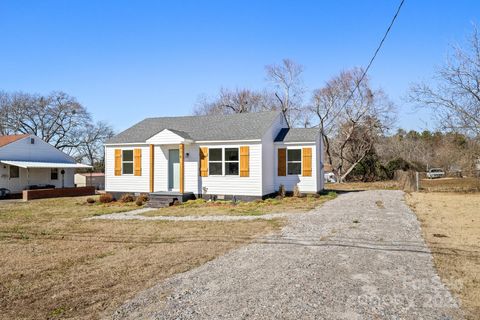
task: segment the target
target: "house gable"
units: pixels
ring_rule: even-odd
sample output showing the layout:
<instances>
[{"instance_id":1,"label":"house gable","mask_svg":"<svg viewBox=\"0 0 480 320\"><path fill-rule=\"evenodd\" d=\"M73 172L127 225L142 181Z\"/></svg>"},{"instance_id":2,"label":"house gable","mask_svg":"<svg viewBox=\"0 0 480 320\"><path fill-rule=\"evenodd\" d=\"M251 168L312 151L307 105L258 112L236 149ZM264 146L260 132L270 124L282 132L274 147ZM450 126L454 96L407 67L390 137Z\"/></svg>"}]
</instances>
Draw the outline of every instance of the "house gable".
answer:
<instances>
[{"instance_id":1,"label":"house gable","mask_svg":"<svg viewBox=\"0 0 480 320\"><path fill-rule=\"evenodd\" d=\"M146 143L151 144L173 144L188 143L192 142L192 141L188 134L184 132L176 130L170 129L164 129L150 138L146 140Z\"/></svg>"},{"instance_id":2,"label":"house gable","mask_svg":"<svg viewBox=\"0 0 480 320\"><path fill-rule=\"evenodd\" d=\"M34 135L25 135L24 137L0 147L0 160L26 161L45 162L75 163L74 159L65 153L59 150L53 146Z\"/></svg>"}]
</instances>

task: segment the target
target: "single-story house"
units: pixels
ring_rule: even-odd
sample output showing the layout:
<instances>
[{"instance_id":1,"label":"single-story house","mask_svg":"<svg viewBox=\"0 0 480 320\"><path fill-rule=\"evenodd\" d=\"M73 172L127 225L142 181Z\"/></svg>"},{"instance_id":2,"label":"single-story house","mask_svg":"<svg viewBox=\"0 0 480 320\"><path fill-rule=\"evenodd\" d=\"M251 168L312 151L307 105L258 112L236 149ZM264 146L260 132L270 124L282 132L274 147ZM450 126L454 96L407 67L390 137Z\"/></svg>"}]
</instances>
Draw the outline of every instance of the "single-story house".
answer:
<instances>
[{"instance_id":1,"label":"single-story house","mask_svg":"<svg viewBox=\"0 0 480 320\"><path fill-rule=\"evenodd\" d=\"M63 188L74 187L74 177L75 169L80 168L90 168L90 166L77 163L73 158L36 136L31 134L0 136L0 188L8 189L12 193L18 193L28 189L48 187Z\"/></svg>"},{"instance_id":2,"label":"single-story house","mask_svg":"<svg viewBox=\"0 0 480 320\"><path fill-rule=\"evenodd\" d=\"M124 193L178 194L184 197L214 196L220 199L241 199L248 200L262 198L272 195L283 185L287 191L292 191L297 184L301 193L316 193L322 190L324 185L323 174L322 143L318 129L288 128L282 112L268 112L197 116L147 118L115 136L105 143L105 175L106 191L117 196Z\"/></svg>"},{"instance_id":3,"label":"single-story house","mask_svg":"<svg viewBox=\"0 0 480 320\"><path fill-rule=\"evenodd\" d=\"M97 190L104 190L105 186L105 173L92 172L90 173L76 173L74 178L75 184L75 186L80 187L93 186Z\"/></svg>"}]
</instances>

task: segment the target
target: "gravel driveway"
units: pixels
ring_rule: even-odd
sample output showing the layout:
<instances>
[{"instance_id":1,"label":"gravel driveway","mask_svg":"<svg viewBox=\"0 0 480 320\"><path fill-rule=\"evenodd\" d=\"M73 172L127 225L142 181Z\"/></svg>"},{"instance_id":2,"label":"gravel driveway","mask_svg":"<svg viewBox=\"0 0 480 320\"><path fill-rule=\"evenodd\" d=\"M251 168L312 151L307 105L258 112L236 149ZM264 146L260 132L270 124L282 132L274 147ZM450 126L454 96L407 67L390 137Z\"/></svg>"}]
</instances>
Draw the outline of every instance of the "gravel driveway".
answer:
<instances>
[{"instance_id":1,"label":"gravel driveway","mask_svg":"<svg viewBox=\"0 0 480 320\"><path fill-rule=\"evenodd\" d=\"M403 201L403 191L366 191L344 194L309 213L291 216L288 224L279 235L270 236L211 261L200 267L176 276L141 293L118 309L112 317L116 319L362 319L456 319L461 318L457 303L442 283L434 270L431 255L422 238L420 228L415 216Z\"/></svg>"}]
</instances>

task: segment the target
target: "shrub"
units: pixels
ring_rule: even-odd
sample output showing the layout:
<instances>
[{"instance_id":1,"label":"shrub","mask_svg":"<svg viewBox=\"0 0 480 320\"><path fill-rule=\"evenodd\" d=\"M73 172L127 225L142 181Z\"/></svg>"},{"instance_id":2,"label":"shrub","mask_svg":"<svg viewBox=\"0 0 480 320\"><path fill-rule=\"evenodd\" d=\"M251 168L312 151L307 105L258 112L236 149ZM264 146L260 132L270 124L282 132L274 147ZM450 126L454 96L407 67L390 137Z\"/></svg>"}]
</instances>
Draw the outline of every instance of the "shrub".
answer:
<instances>
[{"instance_id":1,"label":"shrub","mask_svg":"<svg viewBox=\"0 0 480 320\"><path fill-rule=\"evenodd\" d=\"M120 201L125 203L129 202L133 202L135 201L135 197L133 195L129 194L123 194L120 200Z\"/></svg>"},{"instance_id":2,"label":"shrub","mask_svg":"<svg viewBox=\"0 0 480 320\"><path fill-rule=\"evenodd\" d=\"M86 199L86 201L88 204L92 204L95 203L95 199L94 198L90 198L90 197Z\"/></svg>"},{"instance_id":3,"label":"shrub","mask_svg":"<svg viewBox=\"0 0 480 320\"><path fill-rule=\"evenodd\" d=\"M299 185L295 185L294 187L293 194L294 197L302 197L302 195L298 186Z\"/></svg>"},{"instance_id":4,"label":"shrub","mask_svg":"<svg viewBox=\"0 0 480 320\"><path fill-rule=\"evenodd\" d=\"M100 195L99 201L102 203L109 203L113 201L113 196L111 194L107 193Z\"/></svg>"},{"instance_id":5,"label":"shrub","mask_svg":"<svg viewBox=\"0 0 480 320\"><path fill-rule=\"evenodd\" d=\"M278 195L283 198L283 196L284 198L286 194L286 190L284 185L282 184L280 184L278 192Z\"/></svg>"},{"instance_id":6,"label":"shrub","mask_svg":"<svg viewBox=\"0 0 480 320\"><path fill-rule=\"evenodd\" d=\"M145 194L140 194L137 198L137 200L140 199L143 201L141 202L148 202L149 200L149 195L144 193Z\"/></svg>"},{"instance_id":7,"label":"shrub","mask_svg":"<svg viewBox=\"0 0 480 320\"><path fill-rule=\"evenodd\" d=\"M136 202L135 202L137 206L142 206L144 203L143 199L140 197L139 196L136 200Z\"/></svg>"}]
</instances>

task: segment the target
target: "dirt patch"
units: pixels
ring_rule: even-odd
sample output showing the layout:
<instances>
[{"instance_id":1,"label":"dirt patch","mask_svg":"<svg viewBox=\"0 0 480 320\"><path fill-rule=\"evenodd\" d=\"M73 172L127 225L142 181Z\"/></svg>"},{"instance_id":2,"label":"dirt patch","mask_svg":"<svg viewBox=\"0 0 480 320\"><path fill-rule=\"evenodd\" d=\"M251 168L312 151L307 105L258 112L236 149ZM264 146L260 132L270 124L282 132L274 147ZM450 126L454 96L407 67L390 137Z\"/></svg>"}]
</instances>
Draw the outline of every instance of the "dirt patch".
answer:
<instances>
[{"instance_id":1,"label":"dirt patch","mask_svg":"<svg viewBox=\"0 0 480 320\"><path fill-rule=\"evenodd\" d=\"M187 271L253 239L259 235L276 230L283 224L279 221L219 222L151 222L147 223L135 221L83 221L87 217L136 208L135 204L90 205L85 203L86 197L30 201L26 203L16 203L0 204L0 256L9 258L0 260L0 318L46 319L69 318L96 319L107 314L136 293L176 273Z\"/></svg>"},{"instance_id":2,"label":"dirt patch","mask_svg":"<svg viewBox=\"0 0 480 320\"><path fill-rule=\"evenodd\" d=\"M480 312L480 209L480 194L427 193L414 193L406 196L407 202L416 213L418 218L421 223L424 236L433 254L435 264L440 276L450 289L455 294L461 299L463 307L469 314L469 319L477 319Z\"/></svg>"},{"instance_id":3,"label":"dirt patch","mask_svg":"<svg viewBox=\"0 0 480 320\"><path fill-rule=\"evenodd\" d=\"M311 195L303 197L292 197L278 198L245 202L219 201L206 201L201 199L189 201L182 204L147 212L142 215L147 216L204 216L227 215L248 215L252 216L273 213L296 212L303 212L311 210L325 202L336 197L336 192L329 192L328 194L315 196Z\"/></svg>"}]
</instances>

